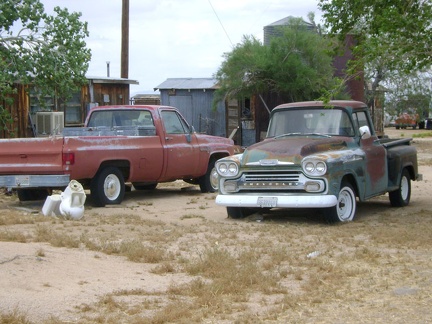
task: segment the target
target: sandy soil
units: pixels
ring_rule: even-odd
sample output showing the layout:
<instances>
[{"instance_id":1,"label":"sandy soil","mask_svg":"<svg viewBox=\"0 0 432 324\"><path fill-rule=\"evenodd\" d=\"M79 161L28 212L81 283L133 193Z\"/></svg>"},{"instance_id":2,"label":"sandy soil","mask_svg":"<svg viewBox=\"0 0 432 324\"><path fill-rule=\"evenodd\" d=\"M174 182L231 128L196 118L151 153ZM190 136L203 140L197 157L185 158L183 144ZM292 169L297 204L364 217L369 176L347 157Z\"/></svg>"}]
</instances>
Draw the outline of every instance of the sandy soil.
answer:
<instances>
[{"instance_id":1,"label":"sandy soil","mask_svg":"<svg viewBox=\"0 0 432 324\"><path fill-rule=\"evenodd\" d=\"M134 289L143 288L156 291L166 291L168 286L174 282L178 284L189 280L185 273L175 273L160 275L152 273L153 264L129 262L123 257L92 251L85 248L59 248L46 243L32 242L28 243L8 242L0 242L0 313L10 312L16 310L24 314L33 321L41 322L53 316L66 321L79 322L80 314L77 309L80 305L94 303L105 294L122 289ZM125 201L119 206L103 208L92 208L86 205L85 223L81 226L79 221L73 223L73 231L85 231L92 218L121 214L138 215L151 221L161 221L172 226L200 226L204 217L207 221L223 224L230 224L234 221L227 219L225 209L214 204L214 194L199 194L198 189L179 181L171 185L161 186L156 190L145 195L135 191L127 193ZM411 205L416 210L430 210L431 204L430 199L432 172L432 139L416 139L415 144L419 149L420 171L425 179L421 182L413 182ZM40 215L43 202L21 204L15 199L2 195L0 199L0 213L12 212L24 215ZM363 218L380 206L374 203L359 206L358 217ZM414 131L408 130L398 131L389 129L385 132L391 137L408 136ZM17 231L20 225L9 228L0 224L0 231ZM190 213L203 215L199 217L178 217ZM399 209L394 213L406 213L405 209ZM22 225L23 232L27 231L26 225Z\"/></svg>"}]
</instances>

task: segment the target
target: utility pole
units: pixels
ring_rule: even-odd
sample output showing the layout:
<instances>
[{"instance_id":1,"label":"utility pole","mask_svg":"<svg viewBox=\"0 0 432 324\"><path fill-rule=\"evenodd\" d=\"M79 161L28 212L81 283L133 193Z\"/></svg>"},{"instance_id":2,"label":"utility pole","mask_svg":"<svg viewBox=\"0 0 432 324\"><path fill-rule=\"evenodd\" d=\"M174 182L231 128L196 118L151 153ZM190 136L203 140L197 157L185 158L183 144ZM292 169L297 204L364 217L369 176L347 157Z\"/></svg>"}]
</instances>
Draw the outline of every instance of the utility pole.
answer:
<instances>
[{"instance_id":1,"label":"utility pole","mask_svg":"<svg viewBox=\"0 0 432 324\"><path fill-rule=\"evenodd\" d=\"M121 78L128 78L129 55L129 0L122 0L122 30L121 53Z\"/></svg>"}]
</instances>

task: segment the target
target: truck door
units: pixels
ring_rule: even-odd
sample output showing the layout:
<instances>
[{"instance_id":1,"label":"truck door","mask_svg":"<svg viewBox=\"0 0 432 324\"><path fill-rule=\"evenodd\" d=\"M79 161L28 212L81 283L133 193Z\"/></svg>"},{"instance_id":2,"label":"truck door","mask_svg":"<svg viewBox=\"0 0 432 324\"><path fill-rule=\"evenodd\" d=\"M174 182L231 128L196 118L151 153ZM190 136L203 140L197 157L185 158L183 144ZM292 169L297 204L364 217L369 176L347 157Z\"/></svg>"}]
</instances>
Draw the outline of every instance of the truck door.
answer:
<instances>
[{"instance_id":1,"label":"truck door","mask_svg":"<svg viewBox=\"0 0 432 324\"><path fill-rule=\"evenodd\" d=\"M161 113L162 120L164 127L164 148L166 155L166 160L165 175L165 179L186 177L196 175L197 170L199 163L199 148L196 137L192 134L191 134L189 126L177 112L173 110L163 110Z\"/></svg>"},{"instance_id":2,"label":"truck door","mask_svg":"<svg viewBox=\"0 0 432 324\"><path fill-rule=\"evenodd\" d=\"M388 184L387 162L386 149L383 147L375 133L368 139L360 139L360 146L365 153L364 186L365 198L373 196L386 191ZM354 120L357 125L357 129L363 126L368 126L372 133L374 129L370 121L368 118L366 112L358 112L353 115Z\"/></svg>"}]
</instances>

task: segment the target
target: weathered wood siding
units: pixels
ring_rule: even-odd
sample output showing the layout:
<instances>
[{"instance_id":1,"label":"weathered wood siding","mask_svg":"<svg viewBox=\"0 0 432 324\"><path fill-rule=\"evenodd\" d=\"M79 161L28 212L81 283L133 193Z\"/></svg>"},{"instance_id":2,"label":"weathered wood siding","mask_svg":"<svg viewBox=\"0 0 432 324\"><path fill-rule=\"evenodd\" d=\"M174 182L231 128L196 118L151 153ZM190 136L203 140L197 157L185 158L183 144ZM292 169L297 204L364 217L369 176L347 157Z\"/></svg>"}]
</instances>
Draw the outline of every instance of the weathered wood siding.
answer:
<instances>
[{"instance_id":1,"label":"weathered wood siding","mask_svg":"<svg viewBox=\"0 0 432 324\"><path fill-rule=\"evenodd\" d=\"M115 84L97 83L93 83L94 95L94 101L92 102L97 102L99 106L110 105L126 105L130 104L129 99L129 84Z\"/></svg>"},{"instance_id":2,"label":"weathered wood siding","mask_svg":"<svg viewBox=\"0 0 432 324\"><path fill-rule=\"evenodd\" d=\"M65 126L82 126L88 113L91 102L100 106L109 105L125 105L130 104L129 99L129 84L125 83L115 83L115 81L111 83L92 83L93 95L93 102L91 99L90 89L88 84L82 86L80 93L77 92L68 102L58 102L57 110L65 112ZM18 90L12 97L14 102L9 105L4 102L2 104L11 115L13 119L13 123L6 126L7 130L0 130L0 138L34 137L32 126L30 122L30 116L34 116L37 111L50 111L54 109L52 99L50 103L42 108L35 98L28 94L26 90L28 86L18 84L14 87Z\"/></svg>"},{"instance_id":3,"label":"weathered wood siding","mask_svg":"<svg viewBox=\"0 0 432 324\"><path fill-rule=\"evenodd\" d=\"M8 104L4 101L2 105L6 111L8 111L12 118L13 119L12 124L6 125L1 125L3 130L0 130L0 137L3 138L28 137L32 136L32 132L31 125L29 122L29 98L26 92L26 86L20 85L16 85L16 94L12 95L13 101L12 105Z\"/></svg>"}]
</instances>

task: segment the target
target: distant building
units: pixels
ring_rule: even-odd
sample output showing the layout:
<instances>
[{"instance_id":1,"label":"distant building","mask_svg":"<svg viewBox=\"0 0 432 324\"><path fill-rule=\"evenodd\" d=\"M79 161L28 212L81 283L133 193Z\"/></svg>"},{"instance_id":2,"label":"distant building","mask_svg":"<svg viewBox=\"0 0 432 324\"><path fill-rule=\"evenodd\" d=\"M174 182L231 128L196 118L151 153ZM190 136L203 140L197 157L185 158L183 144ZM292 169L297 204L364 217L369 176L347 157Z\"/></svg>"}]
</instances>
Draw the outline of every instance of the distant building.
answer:
<instances>
[{"instance_id":1,"label":"distant building","mask_svg":"<svg viewBox=\"0 0 432 324\"><path fill-rule=\"evenodd\" d=\"M12 97L13 101L12 105L3 102L2 105L12 116L13 122L9 130L0 131L0 138L21 137L31 137L35 136L48 135L52 132L60 129L65 126L82 126L90 109L95 106L112 105L122 105L129 104L130 88L130 84L138 84L138 81L122 78L100 77L87 77L88 83L82 87L80 91L73 93L71 98L67 102L55 97L41 97L34 91L30 85L15 84L17 91Z\"/></svg>"},{"instance_id":2,"label":"distant building","mask_svg":"<svg viewBox=\"0 0 432 324\"><path fill-rule=\"evenodd\" d=\"M281 37L283 34L281 27L286 26L289 24L290 20L296 18L292 16L288 16L275 22L268 25L264 26L264 45L269 46L271 42L271 40L275 38L276 37ZM316 27L311 23L309 23L303 20L302 22L306 28L312 31L316 29Z\"/></svg>"},{"instance_id":3,"label":"distant building","mask_svg":"<svg viewBox=\"0 0 432 324\"><path fill-rule=\"evenodd\" d=\"M153 89L160 91L161 104L176 107L186 119L189 124L193 125L197 132L226 137L227 137L225 111L225 104L222 102L217 103L216 108L213 108L213 104L214 92L218 89L217 80L213 78L169 78L157 86Z\"/></svg>"},{"instance_id":4,"label":"distant building","mask_svg":"<svg viewBox=\"0 0 432 324\"><path fill-rule=\"evenodd\" d=\"M158 94L137 94L131 97L131 103L134 105L160 105L161 100L160 99L160 95Z\"/></svg>"},{"instance_id":5,"label":"distant building","mask_svg":"<svg viewBox=\"0 0 432 324\"><path fill-rule=\"evenodd\" d=\"M262 140L265 136L268 125L270 111L276 106L285 102L278 94L273 93L257 94L241 100L226 98L225 102L219 102L213 111L213 94L218 89L217 80L212 78L170 78L154 88L161 93L161 104L177 107L189 123L193 125L198 132L222 136L229 136L233 133L233 139L237 145L248 146ZM269 45L272 39L283 35L282 27L287 25L292 17L286 17L264 27L264 44ZM352 36L347 37L345 52L341 56L334 59L335 75L344 77L347 61L353 57L349 47L356 41ZM364 92L362 74L359 79L350 80L347 85L347 91L354 100L364 101ZM316 25L303 21L306 28L312 32L316 30Z\"/></svg>"}]
</instances>

